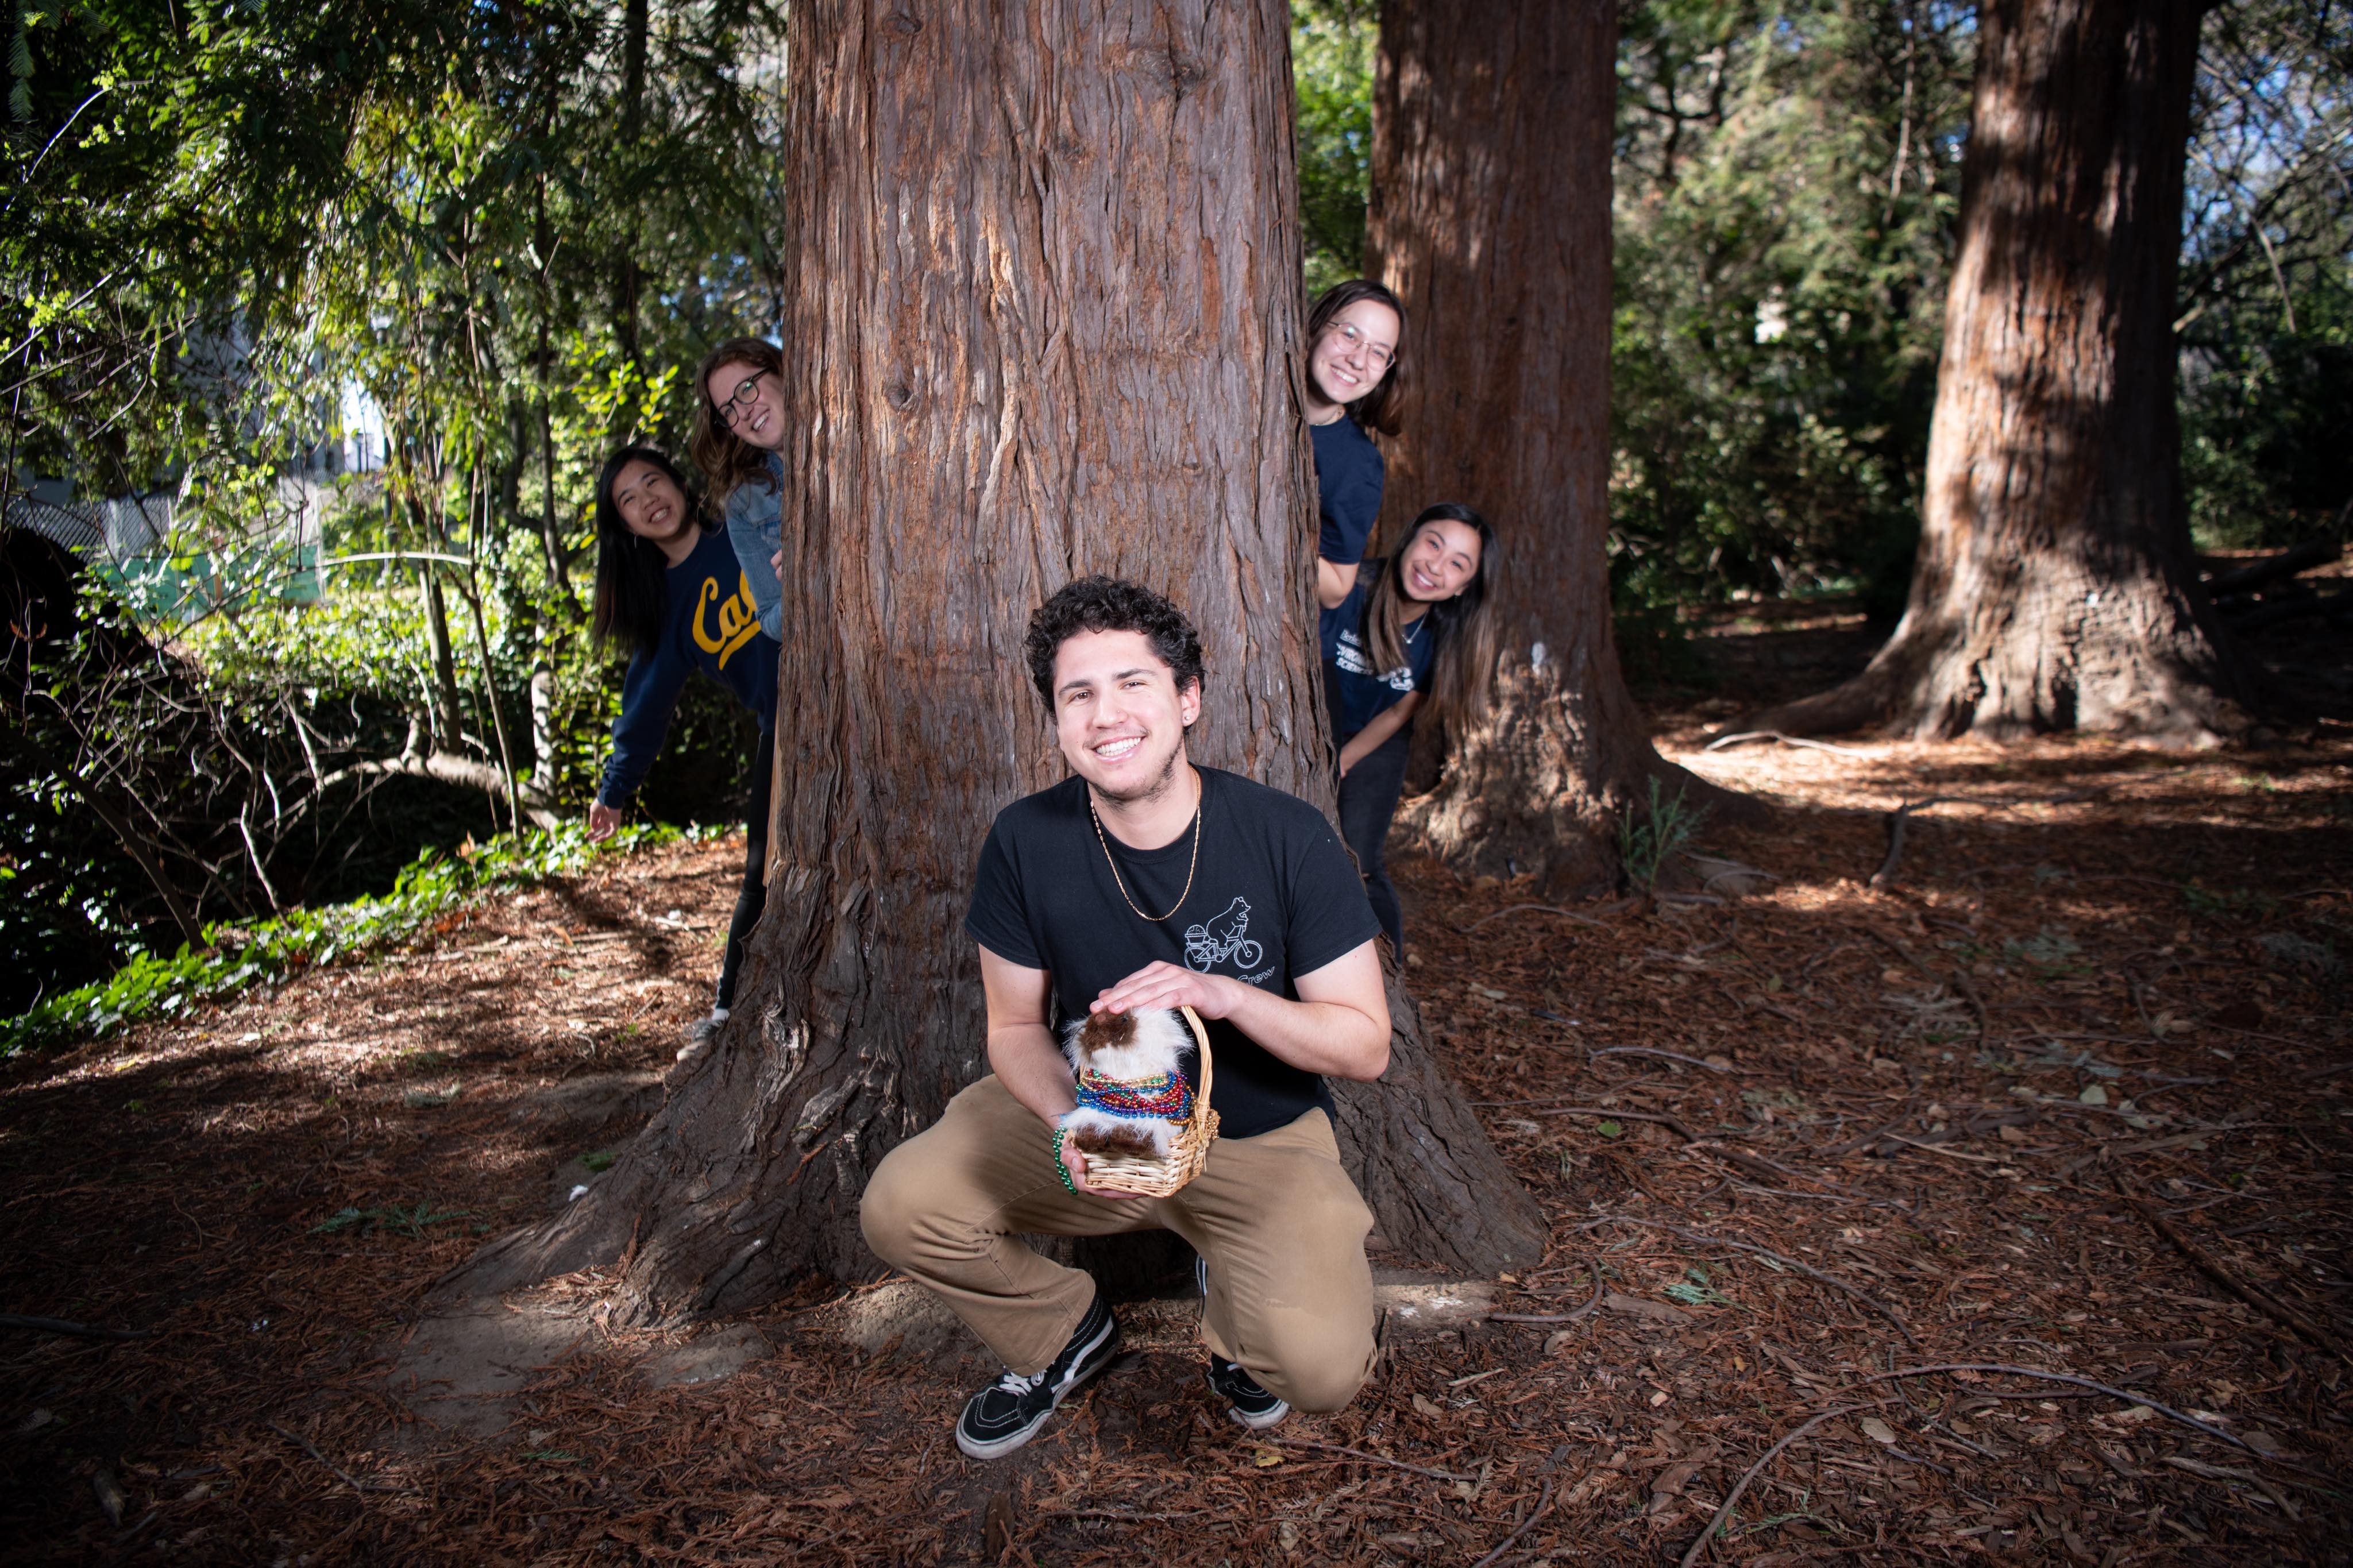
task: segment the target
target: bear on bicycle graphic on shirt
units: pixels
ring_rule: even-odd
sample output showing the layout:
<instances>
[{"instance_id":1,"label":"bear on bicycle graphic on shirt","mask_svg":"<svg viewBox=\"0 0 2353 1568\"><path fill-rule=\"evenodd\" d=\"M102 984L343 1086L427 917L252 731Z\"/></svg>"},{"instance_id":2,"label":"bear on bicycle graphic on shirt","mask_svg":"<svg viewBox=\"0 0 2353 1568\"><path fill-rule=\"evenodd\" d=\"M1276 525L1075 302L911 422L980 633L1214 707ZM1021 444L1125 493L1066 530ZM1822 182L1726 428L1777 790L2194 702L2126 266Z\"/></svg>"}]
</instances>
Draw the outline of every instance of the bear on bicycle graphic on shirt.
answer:
<instances>
[{"instance_id":1,"label":"bear on bicycle graphic on shirt","mask_svg":"<svg viewBox=\"0 0 2353 1568\"><path fill-rule=\"evenodd\" d=\"M1257 966L1264 953L1261 944L1246 938L1250 906L1243 898L1236 897L1226 910L1205 923L1188 925L1184 934L1186 963L1194 971L1206 973L1215 964L1230 959L1242 970Z\"/></svg>"}]
</instances>

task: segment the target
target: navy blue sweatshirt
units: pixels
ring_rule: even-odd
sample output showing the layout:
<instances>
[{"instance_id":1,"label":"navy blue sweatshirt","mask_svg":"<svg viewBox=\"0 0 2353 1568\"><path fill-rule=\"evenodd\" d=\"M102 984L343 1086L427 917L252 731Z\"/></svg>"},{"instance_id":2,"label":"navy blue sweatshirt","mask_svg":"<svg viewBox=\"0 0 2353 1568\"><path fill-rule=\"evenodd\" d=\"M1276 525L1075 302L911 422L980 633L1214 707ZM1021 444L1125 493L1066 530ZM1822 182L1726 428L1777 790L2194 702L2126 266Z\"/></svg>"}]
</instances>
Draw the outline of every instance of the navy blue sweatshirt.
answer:
<instances>
[{"instance_id":1,"label":"navy blue sweatshirt","mask_svg":"<svg viewBox=\"0 0 2353 1568\"><path fill-rule=\"evenodd\" d=\"M652 646L636 650L625 677L621 712L614 726L614 744L596 798L602 805L617 809L635 793L660 750L680 694L690 673L698 668L728 689L769 731L775 724L780 644L761 632L754 595L725 533L704 533L686 561L665 571L665 613L659 635Z\"/></svg>"}]
</instances>

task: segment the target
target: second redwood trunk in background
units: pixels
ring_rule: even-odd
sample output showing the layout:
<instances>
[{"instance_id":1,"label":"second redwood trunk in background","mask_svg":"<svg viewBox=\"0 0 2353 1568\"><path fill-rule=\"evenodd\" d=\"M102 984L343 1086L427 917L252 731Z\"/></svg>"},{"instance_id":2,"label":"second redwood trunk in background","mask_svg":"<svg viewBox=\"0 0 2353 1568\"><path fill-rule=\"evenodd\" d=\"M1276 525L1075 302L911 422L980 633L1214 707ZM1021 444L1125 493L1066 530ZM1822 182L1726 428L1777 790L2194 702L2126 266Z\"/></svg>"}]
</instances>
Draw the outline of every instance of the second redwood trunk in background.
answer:
<instances>
[{"instance_id":1,"label":"second redwood trunk in background","mask_svg":"<svg viewBox=\"0 0 2353 1568\"><path fill-rule=\"evenodd\" d=\"M1611 164L1616 94L1616 7L1609 0L1563 0L1534 6L1505 0L1388 0L1381 20L1366 268L1406 302L1400 435L1388 444L1382 538L1393 549L1415 513L1441 500L1471 504L1494 522L1504 548L1504 671L1491 714L1455 741L1438 789L1402 810L1398 826L1463 872L1541 871L1556 890L1600 889L1616 879L1613 814L1641 796L1650 776L1715 803L1725 797L1658 758L1624 683L1612 635L1606 544L1609 522Z\"/></svg>"}]
</instances>

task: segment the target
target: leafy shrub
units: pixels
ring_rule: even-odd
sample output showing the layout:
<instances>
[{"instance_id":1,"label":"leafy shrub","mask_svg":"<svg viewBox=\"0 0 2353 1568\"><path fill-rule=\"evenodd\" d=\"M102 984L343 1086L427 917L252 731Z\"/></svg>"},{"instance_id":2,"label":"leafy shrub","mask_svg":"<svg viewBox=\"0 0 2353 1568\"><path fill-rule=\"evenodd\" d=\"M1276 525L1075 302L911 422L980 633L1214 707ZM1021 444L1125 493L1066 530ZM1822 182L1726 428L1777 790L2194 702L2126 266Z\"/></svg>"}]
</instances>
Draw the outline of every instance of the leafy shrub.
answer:
<instances>
[{"instance_id":1,"label":"leafy shrub","mask_svg":"<svg viewBox=\"0 0 2353 1568\"><path fill-rule=\"evenodd\" d=\"M185 942L174 955L140 954L105 981L62 994L0 1025L0 1058L49 1044L100 1037L142 1018L174 1016L251 985L360 955L405 940L480 891L522 886L583 870L600 850L632 849L698 836L657 824L625 827L604 846L591 845L582 824L569 823L553 832L533 828L450 855L428 848L401 873L391 893L243 924L216 923L205 927L206 947L196 950Z\"/></svg>"}]
</instances>

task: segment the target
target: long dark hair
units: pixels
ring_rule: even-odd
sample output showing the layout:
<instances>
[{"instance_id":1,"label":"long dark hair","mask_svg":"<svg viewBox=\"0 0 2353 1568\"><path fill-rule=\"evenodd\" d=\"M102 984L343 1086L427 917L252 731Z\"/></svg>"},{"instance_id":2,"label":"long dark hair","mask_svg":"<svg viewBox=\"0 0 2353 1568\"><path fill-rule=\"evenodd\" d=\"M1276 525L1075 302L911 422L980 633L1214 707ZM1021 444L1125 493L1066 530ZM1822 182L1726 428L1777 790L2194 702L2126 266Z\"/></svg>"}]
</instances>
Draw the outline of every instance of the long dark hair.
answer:
<instances>
[{"instance_id":1,"label":"long dark hair","mask_svg":"<svg viewBox=\"0 0 2353 1568\"><path fill-rule=\"evenodd\" d=\"M738 437L709 395L711 374L724 365L734 363L777 377L780 384L785 367L780 348L761 338L740 337L726 340L706 353L695 371L696 414L689 444L689 455L709 481L711 506L723 509L732 492L746 481L756 480L773 489L773 478L766 465L767 452Z\"/></svg>"},{"instance_id":2,"label":"long dark hair","mask_svg":"<svg viewBox=\"0 0 2353 1568\"><path fill-rule=\"evenodd\" d=\"M1374 584L1365 605L1359 635L1376 670L1393 670L1407 664L1405 609L1411 602L1404 588L1403 555L1424 524L1453 521L1473 528L1480 541L1480 561L1472 578L1457 596L1428 605L1422 614L1433 637L1431 705L1440 723L1455 732L1484 711L1496 658L1496 625L1489 597L1503 577L1499 547L1493 529L1477 510L1460 503L1441 503L1423 510L1405 536L1405 543L1384 561L1366 563L1359 572L1374 574Z\"/></svg>"},{"instance_id":3,"label":"long dark hair","mask_svg":"<svg viewBox=\"0 0 2353 1568\"><path fill-rule=\"evenodd\" d=\"M1305 338L1310 353L1336 316L1349 306L1370 299L1396 311L1400 324L1400 342L1382 378L1367 392L1345 407L1358 425L1393 436L1398 431L1397 409L1400 382L1405 310L1399 299L1383 284L1359 278L1336 284L1315 300L1309 311Z\"/></svg>"},{"instance_id":4,"label":"long dark hair","mask_svg":"<svg viewBox=\"0 0 2353 1568\"><path fill-rule=\"evenodd\" d=\"M659 640L666 610L666 571L670 562L659 545L632 532L624 521L612 491L620 471L631 462L642 461L662 472L677 486L696 528L707 533L712 526L707 512L673 461L657 447L627 445L614 452L604 464L596 485L594 512L597 549L591 630L596 640L632 653L652 647Z\"/></svg>"}]
</instances>

